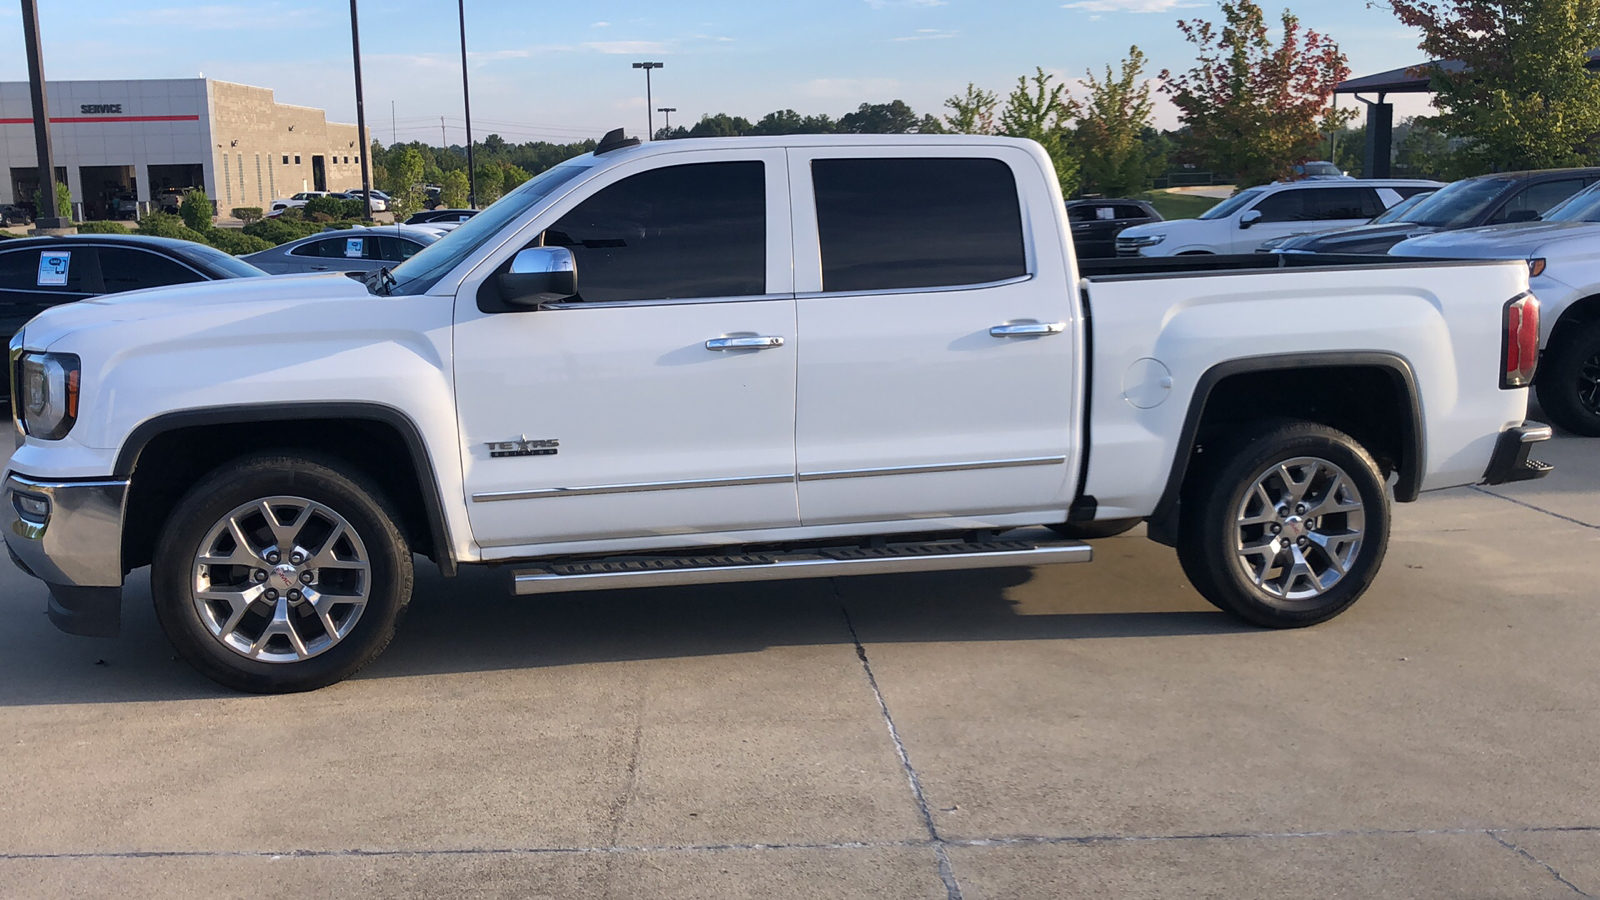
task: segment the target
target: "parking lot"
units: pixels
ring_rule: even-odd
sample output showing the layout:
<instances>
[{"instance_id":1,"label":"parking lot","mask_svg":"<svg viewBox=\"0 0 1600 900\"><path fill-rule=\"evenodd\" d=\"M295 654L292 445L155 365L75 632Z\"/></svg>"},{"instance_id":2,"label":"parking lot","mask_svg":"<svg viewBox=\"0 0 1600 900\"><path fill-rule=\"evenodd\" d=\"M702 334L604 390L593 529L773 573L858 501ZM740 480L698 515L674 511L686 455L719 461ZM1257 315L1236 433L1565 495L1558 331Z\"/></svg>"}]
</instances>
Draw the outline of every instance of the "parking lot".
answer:
<instances>
[{"instance_id":1,"label":"parking lot","mask_svg":"<svg viewBox=\"0 0 1600 900\"><path fill-rule=\"evenodd\" d=\"M500 572L474 571L449 581L424 565L410 616L390 649L356 679L312 694L266 697L227 694L175 658L150 611L146 572L131 577L121 639L83 639L58 633L44 617L45 588L6 565L0 583L0 895L654 897L1600 897L1600 612L1592 569L1600 536L1600 443L1564 437L1539 449L1559 469L1541 483L1443 492L1399 508L1386 567L1375 588L1345 616L1315 629L1274 633L1244 627L1211 608L1188 587L1171 552L1134 534L1099 542L1094 565L512 599Z\"/></svg>"}]
</instances>

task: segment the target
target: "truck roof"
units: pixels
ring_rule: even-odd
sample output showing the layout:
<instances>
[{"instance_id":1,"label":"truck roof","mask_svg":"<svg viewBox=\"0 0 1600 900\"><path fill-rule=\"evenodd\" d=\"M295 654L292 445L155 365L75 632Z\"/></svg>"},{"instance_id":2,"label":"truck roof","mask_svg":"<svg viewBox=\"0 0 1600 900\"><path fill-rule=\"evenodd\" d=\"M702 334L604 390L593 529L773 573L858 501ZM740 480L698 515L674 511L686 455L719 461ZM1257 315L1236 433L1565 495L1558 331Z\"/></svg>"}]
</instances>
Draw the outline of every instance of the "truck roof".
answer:
<instances>
[{"instance_id":1,"label":"truck roof","mask_svg":"<svg viewBox=\"0 0 1600 900\"><path fill-rule=\"evenodd\" d=\"M687 138L652 141L628 145L602 152L600 156L613 158L731 147L750 148L918 146L937 147L1038 147L1037 143L1028 139L979 135L935 135L913 134L830 135L797 134L787 135Z\"/></svg>"}]
</instances>

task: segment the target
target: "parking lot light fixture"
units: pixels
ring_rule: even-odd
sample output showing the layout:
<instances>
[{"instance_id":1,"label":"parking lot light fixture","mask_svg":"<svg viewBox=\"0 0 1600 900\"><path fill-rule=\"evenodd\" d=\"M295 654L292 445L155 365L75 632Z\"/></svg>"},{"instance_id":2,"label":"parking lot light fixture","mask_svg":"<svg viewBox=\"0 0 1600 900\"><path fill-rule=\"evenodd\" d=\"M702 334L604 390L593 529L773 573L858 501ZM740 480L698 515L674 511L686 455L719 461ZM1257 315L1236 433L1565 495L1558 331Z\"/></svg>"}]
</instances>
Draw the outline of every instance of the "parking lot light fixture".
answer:
<instances>
[{"instance_id":1,"label":"parking lot light fixture","mask_svg":"<svg viewBox=\"0 0 1600 900\"><path fill-rule=\"evenodd\" d=\"M636 69L643 69L646 75L647 91L647 129L644 139L649 140L653 138L653 102L651 94L651 70L663 68L665 63L646 61L644 62L633 62L632 67Z\"/></svg>"},{"instance_id":2,"label":"parking lot light fixture","mask_svg":"<svg viewBox=\"0 0 1600 900\"><path fill-rule=\"evenodd\" d=\"M656 110L664 113L664 129L670 134L671 130L670 121L670 114L677 111L677 108L673 107L663 107Z\"/></svg>"}]
</instances>

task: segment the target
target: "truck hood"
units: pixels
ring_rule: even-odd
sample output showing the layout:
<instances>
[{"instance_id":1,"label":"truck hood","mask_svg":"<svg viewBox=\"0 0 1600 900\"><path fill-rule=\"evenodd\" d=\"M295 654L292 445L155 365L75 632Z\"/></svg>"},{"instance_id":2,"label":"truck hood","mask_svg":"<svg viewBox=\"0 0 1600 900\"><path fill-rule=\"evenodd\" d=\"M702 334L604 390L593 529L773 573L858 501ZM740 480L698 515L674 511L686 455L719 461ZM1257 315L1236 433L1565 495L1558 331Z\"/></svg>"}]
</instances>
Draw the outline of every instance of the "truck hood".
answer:
<instances>
[{"instance_id":1,"label":"truck hood","mask_svg":"<svg viewBox=\"0 0 1600 900\"><path fill-rule=\"evenodd\" d=\"M1121 231L1118 237L1131 237L1151 235L1165 235L1167 243L1183 240L1187 236L1208 233L1214 236L1217 225L1212 221L1203 222L1197 219L1173 219L1131 226Z\"/></svg>"},{"instance_id":2,"label":"truck hood","mask_svg":"<svg viewBox=\"0 0 1600 900\"><path fill-rule=\"evenodd\" d=\"M1532 222L1493 226L1488 226L1441 233L1410 239L1397 244L1390 252L1395 255L1450 258L1524 259L1545 255L1552 246L1575 241L1592 242L1600 233L1600 223L1568 222Z\"/></svg>"},{"instance_id":3,"label":"truck hood","mask_svg":"<svg viewBox=\"0 0 1600 900\"><path fill-rule=\"evenodd\" d=\"M1383 253L1396 243L1410 237L1431 234L1437 231L1437 227L1401 222L1376 225L1364 225L1330 231L1309 233L1288 240L1279 245L1279 249L1325 253Z\"/></svg>"},{"instance_id":4,"label":"truck hood","mask_svg":"<svg viewBox=\"0 0 1600 900\"><path fill-rule=\"evenodd\" d=\"M299 305L307 302L334 301L371 297L365 285L339 273L306 274L226 279L104 295L50 308L27 323L23 330L26 345L32 349L46 349L67 335L80 330L121 323L214 315L218 307L252 304Z\"/></svg>"}]
</instances>

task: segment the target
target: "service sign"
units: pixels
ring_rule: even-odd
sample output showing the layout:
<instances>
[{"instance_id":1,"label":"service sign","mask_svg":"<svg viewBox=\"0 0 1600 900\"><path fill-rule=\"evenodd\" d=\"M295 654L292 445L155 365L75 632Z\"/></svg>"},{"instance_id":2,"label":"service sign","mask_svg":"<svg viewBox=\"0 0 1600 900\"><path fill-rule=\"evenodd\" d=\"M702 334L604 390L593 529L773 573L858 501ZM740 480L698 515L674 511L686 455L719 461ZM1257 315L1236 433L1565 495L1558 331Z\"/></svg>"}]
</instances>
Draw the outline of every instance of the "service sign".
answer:
<instances>
[{"instance_id":1,"label":"service sign","mask_svg":"<svg viewBox=\"0 0 1600 900\"><path fill-rule=\"evenodd\" d=\"M41 252L36 282L38 286L65 286L68 281L71 253L70 251Z\"/></svg>"},{"instance_id":2,"label":"service sign","mask_svg":"<svg viewBox=\"0 0 1600 900\"><path fill-rule=\"evenodd\" d=\"M363 255L364 238L346 238L345 255L348 258L359 258Z\"/></svg>"}]
</instances>

